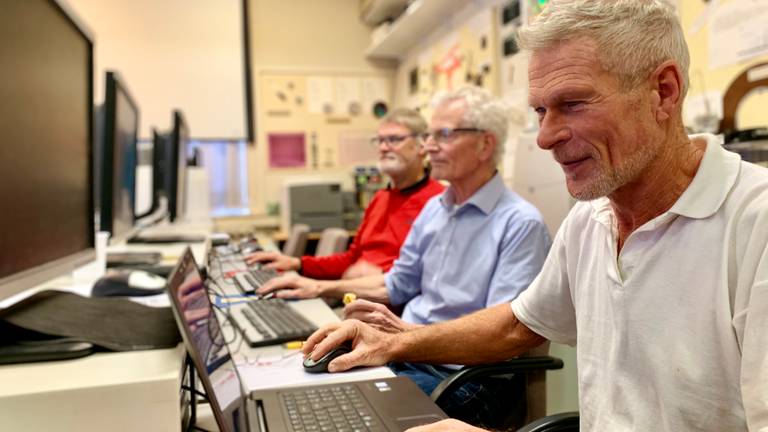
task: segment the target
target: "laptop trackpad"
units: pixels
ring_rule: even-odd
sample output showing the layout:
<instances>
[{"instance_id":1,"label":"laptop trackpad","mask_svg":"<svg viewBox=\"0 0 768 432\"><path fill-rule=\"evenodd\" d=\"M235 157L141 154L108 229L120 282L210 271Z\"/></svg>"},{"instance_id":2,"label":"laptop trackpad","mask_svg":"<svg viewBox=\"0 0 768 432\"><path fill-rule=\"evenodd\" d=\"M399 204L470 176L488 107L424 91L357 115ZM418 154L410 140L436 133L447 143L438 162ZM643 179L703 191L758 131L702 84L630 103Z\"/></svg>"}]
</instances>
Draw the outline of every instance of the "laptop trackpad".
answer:
<instances>
[{"instance_id":1,"label":"laptop trackpad","mask_svg":"<svg viewBox=\"0 0 768 432\"><path fill-rule=\"evenodd\" d=\"M436 422L441 420L444 418L434 414L427 414L429 415L424 415L407 417L397 418L396 421L399 430L406 430L413 427L424 425Z\"/></svg>"}]
</instances>

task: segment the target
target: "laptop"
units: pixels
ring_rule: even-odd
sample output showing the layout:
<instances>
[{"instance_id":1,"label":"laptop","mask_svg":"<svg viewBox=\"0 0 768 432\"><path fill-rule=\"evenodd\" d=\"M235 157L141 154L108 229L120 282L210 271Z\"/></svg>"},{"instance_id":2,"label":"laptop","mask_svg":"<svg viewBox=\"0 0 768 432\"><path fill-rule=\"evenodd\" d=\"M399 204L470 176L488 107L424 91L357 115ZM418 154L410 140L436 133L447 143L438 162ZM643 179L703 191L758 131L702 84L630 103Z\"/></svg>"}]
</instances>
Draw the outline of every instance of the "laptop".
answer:
<instances>
[{"instance_id":1,"label":"laptop","mask_svg":"<svg viewBox=\"0 0 768 432\"><path fill-rule=\"evenodd\" d=\"M338 431L403 431L411 427L435 422L448 417L412 381L403 377L386 378L337 384L315 385L255 391L249 395L244 395L242 383L205 288L204 280L189 248L187 247L167 281L173 311L186 347L207 396L219 429L226 432Z\"/></svg>"}]
</instances>

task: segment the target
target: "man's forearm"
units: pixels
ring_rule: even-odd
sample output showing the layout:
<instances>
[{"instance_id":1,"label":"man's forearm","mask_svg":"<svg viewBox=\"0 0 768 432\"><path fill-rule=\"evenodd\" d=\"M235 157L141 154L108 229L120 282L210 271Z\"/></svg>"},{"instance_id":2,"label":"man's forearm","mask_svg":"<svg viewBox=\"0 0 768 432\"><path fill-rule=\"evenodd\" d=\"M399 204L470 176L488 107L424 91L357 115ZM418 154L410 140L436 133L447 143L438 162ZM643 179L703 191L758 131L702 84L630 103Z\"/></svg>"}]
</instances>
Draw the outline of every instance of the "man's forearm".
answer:
<instances>
[{"instance_id":1,"label":"man's forearm","mask_svg":"<svg viewBox=\"0 0 768 432\"><path fill-rule=\"evenodd\" d=\"M422 327L401 333L392 348L392 360L399 361L420 362L438 364L483 364L501 361L517 356L544 342L544 338L530 330L515 317L508 303L504 303L472 314L459 319Z\"/></svg>"},{"instance_id":2,"label":"man's forearm","mask_svg":"<svg viewBox=\"0 0 768 432\"><path fill-rule=\"evenodd\" d=\"M342 298L345 293L354 293L357 297L380 303L389 304L389 296L384 281L384 275L380 274L353 279L324 281L318 281L320 290L322 296L327 297Z\"/></svg>"}]
</instances>

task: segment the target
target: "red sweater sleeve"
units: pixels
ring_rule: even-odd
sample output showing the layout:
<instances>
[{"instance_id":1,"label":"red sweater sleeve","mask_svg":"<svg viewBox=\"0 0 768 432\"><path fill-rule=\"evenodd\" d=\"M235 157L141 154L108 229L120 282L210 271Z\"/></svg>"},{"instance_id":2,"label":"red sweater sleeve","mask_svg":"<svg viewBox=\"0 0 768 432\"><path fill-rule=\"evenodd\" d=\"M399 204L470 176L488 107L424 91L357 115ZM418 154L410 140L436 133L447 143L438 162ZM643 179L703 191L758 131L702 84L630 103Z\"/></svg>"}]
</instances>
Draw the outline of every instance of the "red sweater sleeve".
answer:
<instances>
[{"instance_id":1,"label":"red sweater sleeve","mask_svg":"<svg viewBox=\"0 0 768 432\"><path fill-rule=\"evenodd\" d=\"M349 266L362 259L387 271L398 256L401 247L406 238L412 223L428 200L443 191L443 186L432 179L427 179L424 184L419 186L416 190L402 191L387 189L377 192L367 208L354 240L348 251L324 257L302 256L302 274L316 279L339 279Z\"/></svg>"}]
</instances>

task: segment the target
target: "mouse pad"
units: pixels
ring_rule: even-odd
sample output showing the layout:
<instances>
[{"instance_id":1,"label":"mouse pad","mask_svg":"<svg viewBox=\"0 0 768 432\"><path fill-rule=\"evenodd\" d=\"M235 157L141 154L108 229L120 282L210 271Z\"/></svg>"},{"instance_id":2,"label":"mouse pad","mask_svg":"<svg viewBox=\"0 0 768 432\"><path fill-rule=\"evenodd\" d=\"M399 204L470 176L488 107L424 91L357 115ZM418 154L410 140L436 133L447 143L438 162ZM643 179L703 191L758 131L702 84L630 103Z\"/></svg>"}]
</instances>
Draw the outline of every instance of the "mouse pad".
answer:
<instances>
[{"instance_id":1,"label":"mouse pad","mask_svg":"<svg viewBox=\"0 0 768 432\"><path fill-rule=\"evenodd\" d=\"M146 306L121 298L89 298L66 292L47 290L38 293L6 309L0 310L0 319L19 327L50 335L69 337L89 342L109 350L120 351L154 349L175 347L181 340L173 315L170 308L155 308Z\"/></svg>"}]
</instances>

